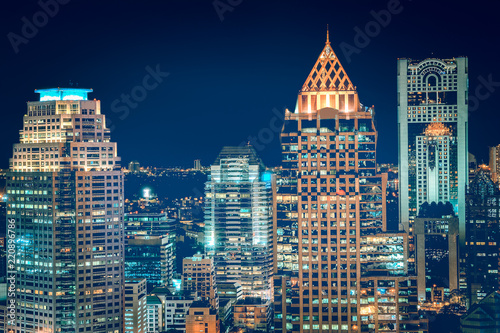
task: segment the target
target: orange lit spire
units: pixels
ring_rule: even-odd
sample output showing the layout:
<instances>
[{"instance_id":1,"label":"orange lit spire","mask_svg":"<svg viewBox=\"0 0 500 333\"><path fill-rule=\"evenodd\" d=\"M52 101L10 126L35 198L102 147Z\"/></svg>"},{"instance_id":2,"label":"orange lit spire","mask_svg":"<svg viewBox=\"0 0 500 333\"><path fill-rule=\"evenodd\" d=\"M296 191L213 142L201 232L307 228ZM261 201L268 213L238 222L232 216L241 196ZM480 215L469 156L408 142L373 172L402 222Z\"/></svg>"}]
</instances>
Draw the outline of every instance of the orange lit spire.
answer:
<instances>
[{"instance_id":1,"label":"orange lit spire","mask_svg":"<svg viewBox=\"0 0 500 333\"><path fill-rule=\"evenodd\" d=\"M345 90L356 90L346 73L339 61L330 44L329 37L329 31L327 26L327 35L326 44L304 84L301 91L322 91Z\"/></svg>"}]
</instances>

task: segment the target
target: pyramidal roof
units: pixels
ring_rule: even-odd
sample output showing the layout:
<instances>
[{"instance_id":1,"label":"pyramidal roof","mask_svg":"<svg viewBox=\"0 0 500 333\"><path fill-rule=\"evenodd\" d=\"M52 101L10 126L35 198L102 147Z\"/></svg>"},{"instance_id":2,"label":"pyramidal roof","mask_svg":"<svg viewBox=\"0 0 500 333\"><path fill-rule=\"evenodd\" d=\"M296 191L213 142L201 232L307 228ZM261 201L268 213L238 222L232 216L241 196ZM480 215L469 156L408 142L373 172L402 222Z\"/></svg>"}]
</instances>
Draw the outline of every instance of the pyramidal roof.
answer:
<instances>
[{"instance_id":1,"label":"pyramidal roof","mask_svg":"<svg viewBox=\"0 0 500 333\"><path fill-rule=\"evenodd\" d=\"M346 73L338 58L330 45L328 29L327 31L327 38L324 49L322 51L304 84L301 91L320 91L343 90L356 90Z\"/></svg>"}]
</instances>

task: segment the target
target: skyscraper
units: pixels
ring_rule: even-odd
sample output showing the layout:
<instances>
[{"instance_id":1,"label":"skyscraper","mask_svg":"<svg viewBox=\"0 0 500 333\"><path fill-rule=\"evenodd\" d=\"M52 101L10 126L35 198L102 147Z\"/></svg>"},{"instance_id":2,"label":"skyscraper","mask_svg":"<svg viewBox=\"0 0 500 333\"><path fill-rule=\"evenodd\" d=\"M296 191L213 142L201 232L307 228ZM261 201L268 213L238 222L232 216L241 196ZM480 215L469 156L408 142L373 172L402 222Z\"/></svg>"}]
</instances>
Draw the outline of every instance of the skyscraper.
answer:
<instances>
[{"instance_id":1,"label":"skyscraper","mask_svg":"<svg viewBox=\"0 0 500 333\"><path fill-rule=\"evenodd\" d=\"M224 147L211 168L211 172L205 186L205 222L206 252L214 261L217 283L236 282L241 284L244 296L261 297L268 300L272 300L273 265L275 218L274 200L275 184L274 175L266 171L252 146L241 147Z\"/></svg>"},{"instance_id":2,"label":"skyscraper","mask_svg":"<svg viewBox=\"0 0 500 333\"><path fill-rule=\"evenodd\" d=\"M16 318L13 327L18 332L101 332L114 333L123 332L124 282L123 180L116 144L110 141L110 134L105 124L105 117L101 112L100 101L86 99L91 89L55 88L35 90L40 96L40 101L29 102L20 133L20 142L14 145L7 181L7 215L15 229L16 263L7 269L16 276L15 285Z\"/></svg>"},{"instance_id":3,"label":"skyscraper","mask_svg":"<svg viewBox=\"0 0 500 333\"><path fill-rule=\"evenodd\" d=\"M400 222L405 230L412 236L411 225L422 204L436 202L451 202L459 219L459 236L462 246L465 240L465 192L468 180L468 60L465 56L452 59L428 59L421 61L398 59L398 120L399 142L399 199Z\"/></svg>"},{"instance_id":4,"label":"skyscraper","mask_svg":"<svg viewBox=\"0 0 500 333\"><path fill-rule=\"evenodd\" d=\"M500 191L490 178L490 173L484 168L480 168L476 174L468 189L466 214L467 218L466 231L467 229L466 246L466 259L467 293L469 304L471 306L479 301L491 292L500 290L500 280L499 276L500 264L499 260L500 248Z\"/></svg>"},{"instance_id":5,"label":"skyscraper","mask_svg":"<svg viewBox=\"0 0 500 333\"><path fill-rule=\"evenodd\" d=\"M282 276L276 279L275 298L275 332L332 332L425 331L418 318L417 313L416 279L406 277L406 234L386 232L386 196L387 174L376 174L376 151L377 133L373 120L374 110L361 104L356 90L333 50L327 37L326 44L300 91L294 112L286 111L285 122L281 136L283 168L277 202L288 202L279 207L280 227L291 232L292 238L296 227L297 242L290 247L291 259L296 252L299 259L295 266L284 256Z\"/></svg>"}]
</instances>

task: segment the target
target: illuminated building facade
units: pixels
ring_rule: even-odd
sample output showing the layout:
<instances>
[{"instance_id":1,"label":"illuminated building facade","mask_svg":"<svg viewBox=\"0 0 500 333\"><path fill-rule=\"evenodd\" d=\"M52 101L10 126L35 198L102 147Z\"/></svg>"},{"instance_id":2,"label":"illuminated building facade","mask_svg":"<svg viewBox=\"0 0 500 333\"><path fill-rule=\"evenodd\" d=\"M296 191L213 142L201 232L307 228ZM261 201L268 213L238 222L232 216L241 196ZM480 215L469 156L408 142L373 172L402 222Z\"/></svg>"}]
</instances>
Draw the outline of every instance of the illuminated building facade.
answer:
<instances>
[{"instance_id":1,"label":"illuminated building facade","mask_svg":"<svg viewBox=\"0 0 500 333\"><path fill-rule=\"evenodd\" d=\"M146 279L134 279L130 280L126 279L125 284L125 328L124 333L147 333L147 294Z\"/></svg>"},{"instance_id":2,"label":"illuminated building facade","mask_svg":"<svg viewBox=\"0 0 500 333\"><path fill-rule=\"evenodd\" d=\"M219 307L219 301L217 293L217 286L215 278L215 270L213 262L213 259L201 254L197 254L192 257L183 259L183 289L186 291L196 292L197 296L203 301L207 301L216 311Z\"/></svg>"},{"instance_id":3,"label":"illuminated building facade","mask_svg":"<svg viewBox=\"0 0 500 333\"><path fill-rule=\"evenodd\" d=\"M123 332L124 284L123 173L120 169L116 143L111 142L109 131L105 125L105 116L101 114L100 101L86 99L90 89L56 88L36 90L40 95L40 101L28 103L20 135L20 142L14 145L7 181L7 218L15 220L16 244L16 320L14 329L18 332L101 332L114 333Z\"/></svg>"},{"instance_id":4,"label":"illuminated building facade","mask_svg":"<svg viewBox=\"0 0 500 333\"><path fill-rule=\"evenodd\" d=\"M206 252L214 261L217 283L237 282L241 284L244 296L261 297L268 300L272 299L273 265L275 218L274 196L275 190L275 176L266 171L252 146L241 147L224 147L215 162L211 167L211 172L205 186L205 246Z\"/></svg>"},{"instance_id":5,"label":"illuminated building facade","mask_svg":"<svg viewBox=\"0 0 500 333\"><path fill-rule=\"evenodd\" d=\"M401 227L410 234L410 241L412 237L411 223L418 214L421 204L425 202L451 202L459 219L460 244L465 242L465 190L468 183L468 61L464 56L452 59L428 59L421 61L398 59L398 126L399 136L399 206Z\"/></svg>"},{"instance_id":6,"label":"illuminated building facade","mask_svg":"<svg viewBox=\"0 0 500 333\"><path fill-rule=\"evenodd\" d=\"M466 260L467 294L470 306L477 303L491 292L500 290L500 280L499 276L500 266L500 192L498 188L491 179L488 171L483 169L479 169L469 187L467 199L467 217Z\"/></svg>"},{"instance_id":7,"label":"illuminated building facade","mask_svg":"<svg viewBox=\"0 0 500 333\"><path fill-rule=\"evenodd\" d=\"M299 94L295 112L286 111L284 125L281 136L282 152L282 168L278 201L288 203L279 207L283 224L290 223L286 228L297 231L297 242L291 244L290 254L298 254L296 266L284 263L291 271L284 269L275 279L274 326L276 332L380 332L393 325L392 331L425 332L426 328L417 315L416 278L407 278L406 255L407 235L386 232L386 198L387 174L378 174L376 170L376 153L377 133L373 120L374 110L360 104L356 88L349 79L328 40ZM390 296L374 298L377 288L388 288ZM287 213L288 208L296 209Z\"/></svg>"},{"instance_id":8,"label":"illuminated building facade","mask_svg":"<svg viewBox=\"0 0 500 333\"><path fill-rule=\"evenodd\" d=\"M166 213L127 213L125 216L125 278L143 278L147 279L148 293L155 287L168 285L172 280L175 270L176 254L175 250L176 234L175 230L176 222L174 219L169 219Z\"/></svg>"},{"instance_id":9,"label":"illuminated building facade","mask_svg":"<svg viewBox=\"0 0 500 333\"><path fill-rule=\"evenodd\" d=\"M187 313L186 318L186 333L220 333L220 322L217 310L212 307L208 302L201 301L197 301L192 303Z\"/></svg>"},{"instance_id":10,"label":"illuminated building facade","mask_svg":"<svg viewBox=\"0 0 500 333\"><path fill-rule=\"evenodd\" d=\"M458 241L458 219L454 216L444 216L439 214L415 218L414 229L418 283L418 297L419 301L432 301L436 287L443 291L443 296L448 296L450 292L459 290L459 277L460 273Z\"/></svg>"},{"instance_id":11,"label":"illuminated building facade","mask_svg":"<svg viewBox=\"0 0 500 333\"><path fill-rule=\"evenodd\" d=\"M233 305L234 327L241 330L244 332L269 332L271 325L271 304L269 300L262 299L259 297L248 297L239 300Z\"/></svg>"},{"instance_id":12,"label":"illuminated building facade","mask_svg":"<svg viewBox=\"0 0 500 333\"><path fill-rule=\"evenodd\" d=\"M155 295L147 295L147 333L159 333L163 331L163 304L159 297Z\"/></svg>"}]
</instances>

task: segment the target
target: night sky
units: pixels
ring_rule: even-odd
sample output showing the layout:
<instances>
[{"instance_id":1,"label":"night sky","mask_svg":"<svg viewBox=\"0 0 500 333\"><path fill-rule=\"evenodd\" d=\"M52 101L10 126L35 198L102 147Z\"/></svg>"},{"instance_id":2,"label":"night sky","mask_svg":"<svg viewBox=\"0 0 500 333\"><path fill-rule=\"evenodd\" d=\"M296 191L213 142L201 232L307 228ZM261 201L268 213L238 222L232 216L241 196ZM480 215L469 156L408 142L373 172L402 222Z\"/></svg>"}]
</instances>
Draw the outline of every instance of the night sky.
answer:
<instances>
[{"instance_id":1,"label":"night sky","mask_svg":"<svg viewBox=\"0 0 500 333\"><path fill-rule=\"evenodd\" d=\"M1 73L0 168L6 168L26 110L25 102L38 100L33 89L72 85L95 90L89 97L101 100L102 111L112 123L112 140L118 142L118 150L124 164L137 159L142 165L165 166L192 166L192 160L199 158L205 166L212 163L223 145L238 145L250 136L264 135L265 143L258 150L266 165L273 166L280 162L279 134L272 131L278 118L276 114L295 107L297 94L324 46L328 24L333 48L358 91L362 104L375 105L377 126L379 133L378 161L397 163L397 119L396 58L424 59L429 57L448 58L459 56L469 56L470 95L475 96L475 89L483 81L493 81L487 89L483 88L479 105L469 112L469 150L484 162L488 161L488 146L500 144L500 73L498 52L500 24L496 1L416 1L402 0L388 23L355 53L346 56L339 44L355 46L355 28L363 30L375 20L370 11L380 12L395 4L391 1L260 1L256 0L156 1L104 0L98 1L60 0L58 11L45 22L38 1L11 1L3 3L0 21ZM158 82L148 81L151 90L137 102L132 101L126 112L120 95L141 91L145 75L159 68ZM33 23L34 17L40 27L34 32L22 27L26 22Z\"/></svg>"}]
</instances>

